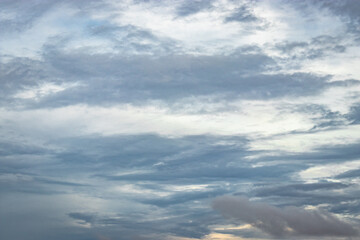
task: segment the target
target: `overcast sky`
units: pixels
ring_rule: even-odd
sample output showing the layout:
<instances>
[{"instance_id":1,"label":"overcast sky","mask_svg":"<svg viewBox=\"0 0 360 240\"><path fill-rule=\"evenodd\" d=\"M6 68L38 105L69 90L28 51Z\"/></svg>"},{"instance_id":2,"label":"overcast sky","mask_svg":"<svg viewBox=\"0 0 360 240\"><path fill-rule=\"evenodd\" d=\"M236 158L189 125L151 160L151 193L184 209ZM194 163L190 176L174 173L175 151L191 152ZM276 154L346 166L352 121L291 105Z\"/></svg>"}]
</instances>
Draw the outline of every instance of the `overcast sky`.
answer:
<instances>
[{"instance_id":1,"label":"overcast sky","mask_svg":"<svg viewBox=\"0 0 360 240\"><path fill-rule=\"evenodd\" d=\"M360 0L310 0L306 1L274 0L57 0L0 0L0 240L207 240L304 239L360 239Z\"/></svg>"}]
</instances>

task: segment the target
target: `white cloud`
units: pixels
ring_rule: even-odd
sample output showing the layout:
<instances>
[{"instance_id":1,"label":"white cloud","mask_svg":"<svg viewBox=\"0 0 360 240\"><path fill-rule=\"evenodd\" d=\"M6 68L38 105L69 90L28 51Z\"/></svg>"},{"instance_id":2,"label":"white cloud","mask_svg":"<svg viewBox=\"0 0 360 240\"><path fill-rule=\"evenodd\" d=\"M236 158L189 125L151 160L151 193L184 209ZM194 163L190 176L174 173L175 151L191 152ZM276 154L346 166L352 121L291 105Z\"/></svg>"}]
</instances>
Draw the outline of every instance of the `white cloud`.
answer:
<instances>
[{"instance_id":1,"label":"white cloud","mask_svg":"<svg viewBox=\"0 0 360 240\"><path fill-rule=\"evenodd\" d=\"M233 111L210 114L189 114L181 112L175 112L168 108L153 106L136 107L131 105L120 105L109 107L99 107L80 105L75 105L61 108L15 111L2 110L2 120L5 121L18 131L24 131L28 133L43 134L46 136L57 135L75 135L98 134L106 136L117 134L140 134L153 133L168 136L180 136L204 134L225 135L238 135L255 134L255 136L268 136L274 134L285 133L296 130L306 130L314 126L305 115L284 111L268 104L246 102L238 108L238 111Z\"/></svg>"}]
</instances>

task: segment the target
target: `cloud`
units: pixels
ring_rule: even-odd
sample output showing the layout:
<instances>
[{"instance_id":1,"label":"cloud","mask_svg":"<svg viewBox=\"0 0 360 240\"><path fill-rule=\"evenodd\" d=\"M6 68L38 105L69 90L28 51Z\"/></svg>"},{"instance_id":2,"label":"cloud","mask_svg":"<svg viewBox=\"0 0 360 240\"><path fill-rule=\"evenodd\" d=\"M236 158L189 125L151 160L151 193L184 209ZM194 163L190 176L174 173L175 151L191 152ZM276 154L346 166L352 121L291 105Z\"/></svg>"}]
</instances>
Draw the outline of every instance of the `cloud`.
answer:
<instances>
[{"instance_id":1,"label":"cloud","mask_svg":"<svg viewBox=\"0 0 360 240\"><path fill-rule=\"evenodd\" d=\"M300 59L304 60L306 59L310 59L323 58L335 53L344 53L347 47L344 39L340 36L335 37L327 35L318 36L313 38L307 42L286 42L277 43L275 46L276 49L281 51L285 56L290 58L293 60ZM350 46L352 44L347 44Z\"/></svg>"},{"instance_id":2,"label":"cloud","mask_svg":"<svg viewBox=\"0 0 360 240\"><path fill-rule=\"evenodd\" d=\"M347 118L351 121L352 121L353 124L359 124L360 122L360 105L356 104L358 105L356 105L352 107L351 108L349 114L348 113Z\"/></svg>"},{"instance_id":3,"label":"cloud","mask_svg":"<svg viewBox=\"0 0 360 240\"><path fill-rule=\"evenodd\" d=\"M83 221L84 223L88 223L92 224L95 221L96 215L92 214L84 213L73 212L75 213L69 213L68 216L74 219Z\"/></svg>"},{"instance_id":4,"label":"cloud","mask_svg":"<svg viewBox=\"0 0 360 240\"><path fill-rule=\"evenodd\" d=\"M299 196L305 192L313 192L319 190L330 190L343 189L349 187L349 185L348 184L333 182L321 182L317 183L297 184L292 184L273 187L260 188L257 192L257 196L263 196L261 197L272 195L286 196L290 196L292 192L293 193L299 193L298 196Z\"/></svg>"},{"instance_id":5,"label":"cloud","mask_svg":"<svg viewBox=\"0 0 360 240\"><path fill-rule=\"evenodd\" d=\"M154 100L166 101L169 103L195 96L213 98L225 100L244 99L272 99L287 96L291 97L315 95L328 89L348 85L359 85L359 81L328 82L332 77L302 72L290 74L271 74L263 72L276 66L274 59L262 53L235 53L225 56L199 56L183 55L161 56L154 58L150 56L142 55L124 58L122 54L89 54L85 51L78 51L74 53L67 53L59 49L51 49L47 47L44 53L44 61L37 61L21 58L16 58L5 64L0 74L9 83L3 90L3 99L14 104L23 104L35 107L57 107L78 104L100 105L121 102L138 104L145 101ZM26 93L27 89L42 89L43 86L54 86L60 90L50 92L35 101L31 98L18 98Z\"/></svg>"},{"instance_id":6,"label":"cloud","mask_svg":"<svg viewBox=\"0 0 360 240\"><path fill-rule=\"evenodd\" d=\"M359 213L359 146L360 114L359 28L358 3L354 1L310 1L174 0L168 1L146 0L61 0L57 1L35 0L0 0L0 227L0 239L26 240L61 239L93 240L100 239L144 239L149 240L238 238L264 239L271 238L320 238L351 237L357 234L350 222L356 220ZM253 202L243 198L220 197L213 203L217 210L234 218L234 222L216 213L210 206L211 200L224 194L253 197L264 204ZM329 211L303 211L303 207ZM237 221L250 223L236 228Z\"/></svg>"},{"instance_id":7,"label":"cloud","mask_svg":"<svg viewBox=\"0 0 360 240\"><path fill-rule=\"evenodd\" d=\"M360 29L359 27L360 25L360 20L358 12L360 11L360 5L359 1L355 0L346 0L342 1L319 1L321 7L326 8L333 12L334 14L343 18L344 18L345 22L347 23L348 31L352 33L359 33ZM360 40L360 37L356 39Z\"/></svg>"},{"instance_id":8,"label":"cloud","mask_svg":"<svg viewBox=\"0 0 360 240\"><path fill-rule=\"evenodd\" d=\"M353 169L355 170L350 170L336 176L334 177L338 179L347 178L353 178L360 177L360 169Z\"/></svg>"},{"instance_id":9,"label":"cloud","mask_svg":"<svg viewBox=\"0 0 360 240\"><path fill-rule=\"evenodd\" d=\"M212 7L212 2L215 2L212 0L197 0L195 1L188 1L182 2L182 4L178 7L176 9L176 13L178 16L185 17L190 15L195 14L203 10L208 9Z\"/></svg>"},{"instance_id":10,"label":"cloud","mask_svg":"<svg viewBox=\"0 0 360 240\"><path fill-rule=\"evenodd\" d=\"M265 203L257 203L249 201L247 198L242 197L222 196L224 197L219 197L213 201L213 208L221 213L224 217L239 221L248 223L261 230L275 236L313 236L321 236L344 237L358 236L359 234L355 227L348 223L325 211L313 210L306 210L294 207L278 208Z\"/></svg>"},{"instance_id":11,"label":"cloud","mask_svg":"<svg viewBox=\"0 0 360 240\"><path fill-rule=\"evenodd\" d=\"M5 0L0 2L0 8L8 11L2 19L0 16L0 25L2 26L0 32L4 33L3 34L11 32L20 32L25 30L29 28L33 25L34 21L42 16L48 11L52 8L58 3L39 0L32 0L26 1L20 0L8 1L10 0Z\"/></svg>"},{"instance_id":12,"label":"cloud","mask_svg":"<svg viewBox=\"0 0 360 240\"><path fill-rule=\"evenodd\" d=\"M162 170L148 173L128 174L117 176L95 175L96 176L105 178L105 179L118 181L122 180L145 181L151 180L152 181L169 181L180 180L193 179L193 182L203 182L204 180L247 179L267 179L276 178L290 173L292 169L296 170L296 167L288 166L275 166L253 167L226 167L216 166L210 167L202 166L198 168L193 168L177 169L179 168L171 169L166 169L165 165Z\"/></svg>"},{"instance_id":13,"label":"cloud","mask_svg":"<svg viewBox=\"0 0 360 240\"><path fill-rule=\"evenodd\" d=\"M259 20L251 11L248 6L247 8L245 5L238 8L229 16L228 15L225 19L225 22L231 22L235 21L238 22L242 22L246 23L258 21Z\"/></svg>"},{"instance_id":14,"label":"cloud","mask_svg":"<svg viewBox=\"0 0 360 240\"><path fill-rule=\"evenodd\" d=\"M334 206L342 205L344 207L351 204L359 198L359 193L355 191L356 187L356 184L335 182L327 182L323 180L319 180L319 182L313 183L302 183L284 184L280 182L269 184L262 183L258 184L254 184L254 188L250 195L250 196L260 198L264 201L268 200L269 201L278 203L282 205L290 205L299 207L314 206L321 206L325 209L333 212L332 210ZM337 213L344 213L338 209ZM286 204L283 203L285 200Z\"/></svg>"}]
</instances>

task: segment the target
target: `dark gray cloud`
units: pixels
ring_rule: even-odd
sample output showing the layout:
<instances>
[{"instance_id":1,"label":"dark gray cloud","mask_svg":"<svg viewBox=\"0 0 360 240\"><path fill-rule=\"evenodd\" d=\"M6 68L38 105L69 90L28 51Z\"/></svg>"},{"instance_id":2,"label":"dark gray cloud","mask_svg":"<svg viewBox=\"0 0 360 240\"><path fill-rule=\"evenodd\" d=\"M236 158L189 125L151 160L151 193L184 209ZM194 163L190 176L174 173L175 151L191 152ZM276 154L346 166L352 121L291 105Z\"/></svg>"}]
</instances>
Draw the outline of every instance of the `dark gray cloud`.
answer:
<instances>
[{"instance_id":1,"label":"dark gray cloud","mask_svg":"<svg viewBox=\"0 0 360 240\"><path fill-rule=\"evenodd\" d=\"M359 234L355 226L341 220L328 212L315 210L311 211L292 207L288 207L283 209L272 206L265 203L254 203L243 197L237 197L225 196L214 199L213 208L228 218L248 223L257 228L274 236L298 235L307 236L346 236L344 237L357 236Z\"/></svg>"}]
</instances>

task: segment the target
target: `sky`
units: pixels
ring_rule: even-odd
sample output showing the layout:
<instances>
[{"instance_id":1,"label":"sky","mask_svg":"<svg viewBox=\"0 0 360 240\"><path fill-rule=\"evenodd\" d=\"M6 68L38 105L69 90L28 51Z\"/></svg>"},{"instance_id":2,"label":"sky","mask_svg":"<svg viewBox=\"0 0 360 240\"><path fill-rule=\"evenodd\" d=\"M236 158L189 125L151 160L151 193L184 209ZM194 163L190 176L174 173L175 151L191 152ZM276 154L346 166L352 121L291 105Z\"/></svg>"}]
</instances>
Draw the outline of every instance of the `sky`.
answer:
<instances>
[{"instance_id":1,"label":"sky","mask_svg":"<svg viewBox=\"0 0 360 240\"><path fill-rule=\"evenodd\" d=\"M24 240L220 240L301 239L355 240L360 238L360 1L354 0L165 0L0 0L0 239Z\"/></svg>"}]
</instances>

